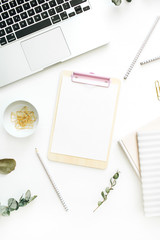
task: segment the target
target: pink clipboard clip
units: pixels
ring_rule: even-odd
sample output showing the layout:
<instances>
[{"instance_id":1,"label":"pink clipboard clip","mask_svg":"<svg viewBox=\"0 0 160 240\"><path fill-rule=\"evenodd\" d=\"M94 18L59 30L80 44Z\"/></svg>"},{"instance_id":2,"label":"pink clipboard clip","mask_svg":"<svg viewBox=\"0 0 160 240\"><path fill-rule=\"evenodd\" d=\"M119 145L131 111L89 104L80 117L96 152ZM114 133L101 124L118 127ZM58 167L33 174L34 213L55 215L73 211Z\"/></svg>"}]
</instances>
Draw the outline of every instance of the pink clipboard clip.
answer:
<instances>
[{"instance_id":1,"label":"pink clipboard clip","mask_svg":"<svg viewBox=\"0 0 160 240\"><path fill-rule=\"evenodd\" d=\"M72 81L76 83L78 83L90 85L102 87L104 87L108 88L110 85L110 78L105 77L96 75L93 73L86 74L84 73L73 72L71 78Z\"/></svg>"}]
</instances>

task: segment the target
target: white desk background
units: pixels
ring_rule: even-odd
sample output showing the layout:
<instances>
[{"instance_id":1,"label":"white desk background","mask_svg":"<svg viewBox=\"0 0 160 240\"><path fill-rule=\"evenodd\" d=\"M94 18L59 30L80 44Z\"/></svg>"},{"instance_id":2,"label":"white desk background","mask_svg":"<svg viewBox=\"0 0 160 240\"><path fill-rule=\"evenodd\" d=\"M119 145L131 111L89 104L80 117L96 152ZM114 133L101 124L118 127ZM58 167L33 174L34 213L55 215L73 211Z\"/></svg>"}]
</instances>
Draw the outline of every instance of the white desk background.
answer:
<instances>
[{"instance_id":1,"label":"white desk background","mask_svg":"<svg viewBox=\"0 0 160 240\"><path fill-rule=\"evenodd\" d=\"M111 36L110 44L58 65L49 68L42 72L0 89L0 158L15 158L17 162L16 170L7 176L0 175L0 200L2 204L6 204L9 197L19 198L28 188L33 194L37 194L38 198L29 205L12 213L10 217L0 217L0 239L5 240L15 239L19 240L38 239L54 239L58 240L67 239L73 240L78 239L137 239L160 239L160 218L148 218L144 217L140 182L116 141L127 133L159 116L160 103L156 98L154 80L160 80L160 61L142 67L137 63L127 81L122 80L124 75L147 33L155 18L159 14L160 6L160 0L135 0L131 3L124 2L120 7L114 7L110 0L98 0L106 14L106 31L110 30ZM58 82L59 74L64 69L68 70L91 71L101 73L113 77L120 78L122 82L121 92L117 117L108 168L104 170L93 169L51 162L47 161L47 153ZM39 112L40 120L36 133L31 137L23 139L17 139L8 135L2 127L2 118L3 110L8 103L17 99L27 99L36 106ZM35 153L35 146L39 149L40 154L53 173L55 179L70 210L68 213L65 212L43 170ZM93 214L93 210L97 205L97 201L101 199L100 193L109 183L110 178L118 168L121 172L120 177L114 191L110 193L107 201ZM147 45L140 58L142 61L147 49ZM160 45L155 46L158 55L160 53Z\"/></svg>"}]
</instances>

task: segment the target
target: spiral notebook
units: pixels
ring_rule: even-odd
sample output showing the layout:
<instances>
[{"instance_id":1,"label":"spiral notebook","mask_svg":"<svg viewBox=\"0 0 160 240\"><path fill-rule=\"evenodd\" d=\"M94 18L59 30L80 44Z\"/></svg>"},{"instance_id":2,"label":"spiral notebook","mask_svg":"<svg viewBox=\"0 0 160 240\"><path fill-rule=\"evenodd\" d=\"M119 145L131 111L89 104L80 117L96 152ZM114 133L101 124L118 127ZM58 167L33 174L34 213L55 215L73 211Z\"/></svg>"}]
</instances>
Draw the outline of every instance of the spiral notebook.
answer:
<instances>
[{"instance_id":1,"label":"spiral notebook","mask_svg":"<svg viewBox=\"0 0 160 240\"><path fill-rule=\"evenodd\" d=\"M156 131L157 132L139 132L137 133L139 152L140 167L141 173L142 188L143 196L144 209L145 215L149 217L154 216L160 216L160 132Z\"/></svg>"},{"instance_id":2,"label":"spiral notebook","mask_svg":"<svg viewBox=\"0 0 160 240\"><path fill-rule=\"evenodd\" d=\"M135 172L139 178L139 180L141 176L140 171L140 166L138 152L137 136L137 132L147 132L160 131L160 117L156 119L147 124L146 125L131 133L119 140L119 143L128 159L133 168Z\"/></svg>"},{"instance_id":3,"label":"spiral notebook","mask_svg":"<svg viewBox=\"0 0 160 240\"><path fill-rule=\"evenodd\" d=\"M112 79L95 75L96 74L86 74L67 71L63 71L60 77L59 85L56 104L48 152L48 159L50 160L67 163L84 166L98 168L102 169L106 168L109 156L116 114L117 107L120 88L120 80L116 79Z\"/></svg>"}]
</instances>

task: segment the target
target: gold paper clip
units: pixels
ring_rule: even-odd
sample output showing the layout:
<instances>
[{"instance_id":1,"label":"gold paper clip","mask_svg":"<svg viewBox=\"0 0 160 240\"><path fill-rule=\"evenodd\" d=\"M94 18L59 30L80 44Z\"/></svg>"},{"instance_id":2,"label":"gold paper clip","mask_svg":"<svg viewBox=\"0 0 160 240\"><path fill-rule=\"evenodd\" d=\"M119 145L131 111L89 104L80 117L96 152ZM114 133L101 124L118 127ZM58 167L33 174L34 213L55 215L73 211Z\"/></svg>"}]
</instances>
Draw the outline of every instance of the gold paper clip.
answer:
<instances>
[{"instance_id":1,"label":"gold paper clip","mask_svg":"<svg viewBox=\"0 0 160 240\"><path fill-rule=\"evenodd\" d=\"M155 86L158 100L160 101L160 85L158 80L155 81Z\"/></svg>"}]
</instances>

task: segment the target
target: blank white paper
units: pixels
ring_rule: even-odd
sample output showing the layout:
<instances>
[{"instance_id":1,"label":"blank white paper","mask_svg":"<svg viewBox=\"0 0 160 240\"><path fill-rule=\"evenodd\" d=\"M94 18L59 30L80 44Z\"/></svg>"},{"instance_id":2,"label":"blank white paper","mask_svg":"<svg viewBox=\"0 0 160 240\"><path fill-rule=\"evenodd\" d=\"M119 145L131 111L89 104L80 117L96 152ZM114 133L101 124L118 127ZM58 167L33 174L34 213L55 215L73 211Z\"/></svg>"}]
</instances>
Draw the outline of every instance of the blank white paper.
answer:
<instances>
[{"instance_id":1,"label":"blank white paper","mask_svg":"<svg viewBox=\"0 0 160 240\"><path fill-rule=\"evenodd\" d=\"M61 154L97 160L106 161L108 149L110 141L112 125L113 121L116 102L118 90L118 84L110 84L109 88L88 85L77 83L72 82L70 77L65 77L62 81L61 90L59 100L57 113L54 132L51 150L51 152Z\"/></svg>"}]
</instances>

